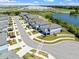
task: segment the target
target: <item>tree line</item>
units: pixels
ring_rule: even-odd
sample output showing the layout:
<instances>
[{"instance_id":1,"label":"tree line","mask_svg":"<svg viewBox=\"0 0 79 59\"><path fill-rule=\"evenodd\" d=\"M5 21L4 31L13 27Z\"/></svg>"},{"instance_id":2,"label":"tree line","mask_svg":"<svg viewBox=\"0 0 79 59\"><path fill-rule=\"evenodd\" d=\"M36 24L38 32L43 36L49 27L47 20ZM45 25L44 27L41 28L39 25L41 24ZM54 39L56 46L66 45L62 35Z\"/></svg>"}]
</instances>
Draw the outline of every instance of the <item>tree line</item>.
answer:
<instances>
[{"instance_id":1,"label":"tree line","mask_svg":"<svg viewBox=\"0 0 79 59\"><path fill-rule=\"evenodd\" d=\"M11 15L18 15L22 12L18 11L7 11L3 12L0 12L0 14L4 14Z\"/></svg>"}]
</instances>

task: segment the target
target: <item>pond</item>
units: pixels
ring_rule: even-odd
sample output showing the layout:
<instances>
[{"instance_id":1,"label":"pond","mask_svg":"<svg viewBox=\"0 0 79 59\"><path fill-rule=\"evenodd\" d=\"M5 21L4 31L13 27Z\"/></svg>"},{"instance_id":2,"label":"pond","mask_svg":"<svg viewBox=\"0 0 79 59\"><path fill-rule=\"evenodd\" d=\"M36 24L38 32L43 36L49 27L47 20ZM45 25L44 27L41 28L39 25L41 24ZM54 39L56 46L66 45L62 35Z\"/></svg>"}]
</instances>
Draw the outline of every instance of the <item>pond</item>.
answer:
<instances>
[{"instance_id":1,"label":"pond","mask_svg":"<svg viewBox=\"0 0 79 59\"><path fill-rule=\"evenodd\" d=\"M62 14L58 13L54 13L53 16L55 19L63 20L64 21L74 25L79 26L79 16L77 15L71 15L67 13Z\"/></svg>"}]
</instances>

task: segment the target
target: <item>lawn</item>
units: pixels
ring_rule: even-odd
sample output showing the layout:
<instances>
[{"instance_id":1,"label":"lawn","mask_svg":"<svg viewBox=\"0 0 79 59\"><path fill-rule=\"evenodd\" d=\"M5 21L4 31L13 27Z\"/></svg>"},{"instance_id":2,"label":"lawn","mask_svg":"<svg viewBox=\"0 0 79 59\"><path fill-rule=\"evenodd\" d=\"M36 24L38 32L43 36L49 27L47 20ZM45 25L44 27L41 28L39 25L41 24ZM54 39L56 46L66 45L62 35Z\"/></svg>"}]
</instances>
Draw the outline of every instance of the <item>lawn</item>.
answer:
<instances>
[{"instance_id":1,"label":"lawn","mask_svg":"<svg viewBox=\"0 0 79 59\"><path fill-rule=\"evenodd\" d=\"M30 31L34 34L40 33L36 30L32 31Z\"/></svg>"},{"instance_id":2,"label":"lawn","mask_svg":"<svg viewBox=\"0 0 79 59\"><path fill-rule=\"evenodd\" d=\"M27 53L22 57L25 59L44 59L38 56L33 55L29 53Z\"/></svg>"},{"instance_id":3,"label":"lawn","mask_svg":"<svg viewBox=\"0 0 79 59\"><path fill-rule=\"evenodd\" d=\"M48 57L48 53L41 51L39 51L38 54L40 54L40 55ZM31 52L36 53L37 50L35 49L30 50Z\"/></svg>"},{"instance_id":4,"label":"lawn","mask_svg":"<svg viewBox=\"0 0 79 59\"><path fill-rule=\"evenodd\" d=\"M79 42L79 38L77 36L75 40Z\"/></svg>"},{"instance_id":5,"label":"lawn","mask_svg":"<svg viewBox=\"0 0 79 59\"><path fill-rule=\"evenodd\" d=\"M73 34L67 31L63 31L56 34Z\"/></svg>"},{"instance_id":6,"label":"lawn","mask_svg":"<svg viewBox=\"0 0 79 59\"><path fill-rule=\"evenodd\" d=\"M45 40L54 40L58 38L60 38L60 37L53 35L47 35L45 36L39 36L38 38Z\"/></svg>"},{"instance_id":7,"label":"lawn","mask_svg":"<svg viewBox=\"0 0 79 59\"><path fill-rule=\"evenodd\" d=\"M61 42L65 42L70 40L72 39L62 39L64 40L60 40L53 42L43 42L46 44L53 44Z\"/></svg>"},{"instance_id":8,"label":"lawn","mask_svg":"<svg viewBox=\"0 0 79 59\"><path fill-rule=\"evenodd\" d=\"M11 40L6 41L11 45L16 44L17 43L15 39Z\"/></svg>"},{"instance_id":9,"label":"lawn","mask_svg":"<svg viewBox=\"0 0 79 59\"><path fill-rule=\"evenodd\" d=\"M48 53L40 51L39 50L38 54L48 57Z\"/></svg>"},{"instance_id":10,"label":"lawn","mask_svg":"<svg viewBox=\"0 0 79 59\"><path fill-rule=\"evenodd\" d=\"M37 50L34 49L30 50L31 52L35 53L36 51Z\"/></svg>"},{"instance_id":11,"label":"lawn","mask_svg":"<svg viewBox=\"0 0 79 59\"><path fill-rule=\"evenodd\" d=\"M15 49L11 50L15 53L16 53L22 48L17 48Z\"/></svg>"},{"instance_id":12,"label":"lawn","mask_svg":"<svg viewBox=\"0 0 79 59\"><path fill-rule=\"evenodd\" d=\"M64 39L62 40L58 40L54 42L43 42L44 44L53 44L61 42L63 42L68 41L73 39ZM41 42L43 41L40 41L34 38L33 40L37 41L38 42L43 43ZM76 41L79 41L79 39L76 39Z\"/></svg>"},{"instance_id":13,"label":"lawn","mask_svg":"<svg viewBox=\"0 0 79 59\"><path fill-rule=\"evenodd\" d=\"M17 35L21 35L20 34L17 30L16 33Z\"/></svg>"},{"instance_id":14,"label":"lawn","mask_svg":"<svg viewBox=\"0 0 79 59\"><path fill-rule=\"evenodd\" d=\"M30 35L32 34L30 32L26 32Z\"/></svg>"},{"instance_id":15,"label":"lawn","mask_svg":"<svg viewBox=\"0 0 79 59\"><path fill-rule=\"evenodd\" d=\"M40 41L35 38L32 40L34 40L38 42L43 42L41 41Z\"/></svg>"}]
</instances>

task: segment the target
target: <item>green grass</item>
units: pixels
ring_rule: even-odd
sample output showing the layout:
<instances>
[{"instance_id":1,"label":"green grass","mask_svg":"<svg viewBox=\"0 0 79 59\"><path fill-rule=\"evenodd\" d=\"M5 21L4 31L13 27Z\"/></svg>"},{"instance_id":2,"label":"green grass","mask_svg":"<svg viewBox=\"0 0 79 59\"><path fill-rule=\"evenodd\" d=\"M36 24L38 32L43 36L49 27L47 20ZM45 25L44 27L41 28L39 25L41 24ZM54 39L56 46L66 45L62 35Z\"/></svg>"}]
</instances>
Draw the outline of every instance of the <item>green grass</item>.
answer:
<instances>
[{"instance_id":1,"label":"green grass","mask_svg":"<svg viewBox=\"0 0 79 59\"><path fill-rule=\"evenodd\" d=\"M30 35L32 34L30 32L26 32Z\"/></svg>"},{"instance_id":2,"label":"green grass","mask_svg":"<svg viewBox=\"0 0 79 59\"><path fill-rule=\"evenodd\" d=\"M36 30L32 31L30 31L34 34L40 33Z\"/></svg>"},{"instance_id":3,"label":"green grass","mask_svg":"<svg viewBox=\"0 0 79 59\"><path fill-rule=\"evenodd\" d=\"M75 40L79 42L79 38L77 36Z\"/></svg>"},{"instance_id":4,"label":"green grass","mask_svg":"<svg viewBox=\"0 0 79 59\"><path fill-rule=\"evenodd\" d=\"M63 40L59 40L54 42L42 42L45 44L55 44L61 42L63 42L71 40L72 39L61 39ZM34 40L40 43L43 41L40 41L34 38ZM78 41L79 41L79 40L78 39Z\"/></svg>"},{"instance_id":5,"label":"green grass","mask_svg":"<svg viewBox=\"0 0 79 59\"><path fill-rule=\"evenodd\" d=\"M6 41L11 45L16 44L17 43L15 39L11 40Z\"/></svg>"},{"instance_id":6,"label":"green grass","mask_svg":"<svg viewBox=\"0 0 79 59\"><path fill-rule=\"evenodd\" d=\"M37 53L46 57L48 57L48 53L40 51Z\"/></svg>"},{"instance_id":7,"label":"green grass","mask_svg":"<svg viewBox=\"0 0 79 59\"><path fill-rule=\"evenodd\" d=\"M27 30L27 27L25 27L25 30Z\"/></svg>"},{"instance_id":8,"label":"green grass","mask_svg":"<svg viewBox=\"0 0 79 59\"><path fill-rule=\"evenodd\" d=\"M65 42L71 40L69 39L62 39L64 40L60 40L53 42L43 42L46 44L55 44L61 42Z\"/></svg>"},{"instance_id":9,"label":"green grass","mask_svg":"<svg viewBox=\"0 0 79 59\"><path fill-rule=\"evenodd\" d=\"M17 30L16 33L17 35L21 35L20 34Z\"/></svg>"},{"instance_id":10,"label":"green grass","mask_svg":"<svg viewBox=\"0 0 79 59\"><path fill-rule=\"evenodd\" d=\"M67 31L63 31L58 33L56 34L71 34L71 33Z\"/></svg>"},{"instance_id":11,"label":"green grass","mask_svg":"<svg viewBox=\"0 0 79 59\"><path fill-rule=\"evenodd\" d=\"M41 41L40 41L34 38L33 40L37 41L38 42L43 42Z\"/></svg>"},{"instance_id":12,"label":"green grass","mask_svg":"<svg viewBox=\"0 0 79 59\"><path fill-rule=\"evenodd\" d=\"M15 53L16 53L22 48L17 48L15 49L11 50Z\"/></svg>"},{"instance_id":13,"label":"green grass","mask_svg":"<svg viewBox=\"0 0 79 59\"><path fill-rule=\"evenodd\" d=\"M60 37L53 35L47 35L45 36L39 36L38 38L45 40L49 40L47 41L58 39L56 38L60 38Z\"/></svg>"},{"instance_id":14,"label":"green grass","mask_svg":"<svg viewBox=\"0 0 79 59\"><path fill-rule=\"evenodd\" d=\"M44 59L38 56L33 55L29 53L26 53L23 57L23 59Z\"/></svg>"},{"instance_id":15,"label":"green grass","mask_svg":"<svg viewBox=\"0 0 79 59\"><path fill-rule=\"evenodd\" d=\"M37 51L35 49L31 49L33 50L29 50L32 51L34 53Z\"/></svg>"}]
</instances>

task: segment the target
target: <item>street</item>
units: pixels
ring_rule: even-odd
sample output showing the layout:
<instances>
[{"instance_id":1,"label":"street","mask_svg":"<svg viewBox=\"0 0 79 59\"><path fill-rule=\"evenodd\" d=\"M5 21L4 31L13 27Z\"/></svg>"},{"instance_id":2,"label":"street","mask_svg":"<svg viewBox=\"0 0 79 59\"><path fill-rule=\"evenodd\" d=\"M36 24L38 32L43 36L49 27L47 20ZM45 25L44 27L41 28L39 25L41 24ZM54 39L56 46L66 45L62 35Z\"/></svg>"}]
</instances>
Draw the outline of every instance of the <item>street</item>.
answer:
<instances>
[{"instance_id":1,"label":"street","mask_svg":"<svg viewBox=\"0 0 79 59\"><path fill-rule=\"evenodd\" d=\"M43 48L40 49L49 53L57 59L79 59L79 43L74 41L65 41L67 42L63 42L55 44L48 45L46 44L43 45ZM33 41L28 35L25 31L25 29L24 29L19 21L19 17L18 16L14 16L13 19L14 19L16 24L17 24L19 30L23 41L29 46L33 48L36 48L37 50L37 48L40 44L40 43Z\"/></svg>"}]
</instances>

